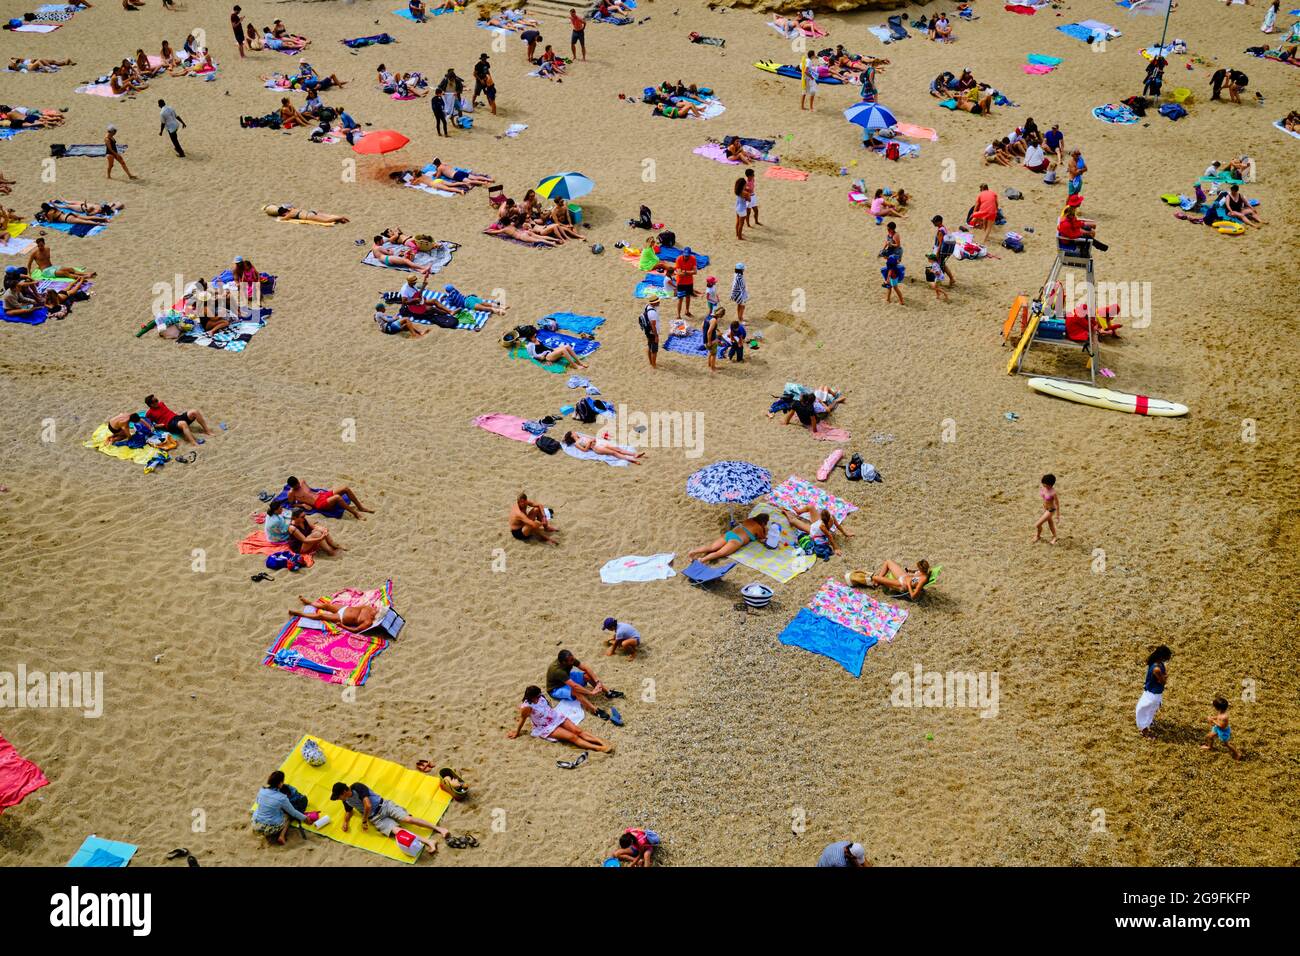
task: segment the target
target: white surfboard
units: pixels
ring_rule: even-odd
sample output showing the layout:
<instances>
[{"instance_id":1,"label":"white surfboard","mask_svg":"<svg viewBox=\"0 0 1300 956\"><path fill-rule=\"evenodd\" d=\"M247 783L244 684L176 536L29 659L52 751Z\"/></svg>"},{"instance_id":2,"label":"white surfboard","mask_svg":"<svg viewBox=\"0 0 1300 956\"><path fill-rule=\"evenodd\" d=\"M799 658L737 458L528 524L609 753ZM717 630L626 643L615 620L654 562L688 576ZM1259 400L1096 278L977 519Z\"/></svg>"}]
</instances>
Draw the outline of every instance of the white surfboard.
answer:
<instances>
[{"instance_id":1,"label":"white surfboard","mask_svg":"<svg viewBox=\"0 0 1300 956\"><path fill-rule=\"evenodd\" d=\"M1189 410L1187 406L1157 398L1132 394L1051 378L1036 377L1028 379L1029 387L1039 393L1079 403L1117 411L1150 416L1167 417L1176 417L1188 414Z\"/></svg>"}]
</instances>

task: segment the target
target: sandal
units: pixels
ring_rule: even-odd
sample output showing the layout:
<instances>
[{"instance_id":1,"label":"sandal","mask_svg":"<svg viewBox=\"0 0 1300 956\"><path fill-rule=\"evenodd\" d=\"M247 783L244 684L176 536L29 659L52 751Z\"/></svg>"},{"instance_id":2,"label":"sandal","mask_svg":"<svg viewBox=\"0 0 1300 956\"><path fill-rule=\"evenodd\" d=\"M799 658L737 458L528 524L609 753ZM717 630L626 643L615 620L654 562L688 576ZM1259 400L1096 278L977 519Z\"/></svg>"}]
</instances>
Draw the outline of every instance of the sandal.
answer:
<instances>
[{"instance_id":1,"label":"sandal","mask_svg":"<svg viewBox=\"0 0 1300 956\"><path fill-rule=\"evenodd\" d=\"M574 761L565 761L561 760L557 761L557 767L563 769L575 769L585 763L588 757L587 751L583 751Z\"/></svg>"},{"instance_id":2,"label":"sandal","mask_svg":"<svg viewBox=\"0 0 1300 956\"><path fill-rule=\"evenodd\" d=\"M186 455L182 455L174 458L173 461L182 464L188 464L194 462L197 457L197 453L192 451Z\"/></svg>"},{"instance_id":3,"label":"sandal","mask_svg":"<svg viewBox=\"0 0 1300 956\"><path fill-rule=\"evenodd\" d=\"M620 699L626 697L623 692L615 690L606 690L605 695L607 699Z\"/></svg>"},{"instance_id":4,"label":"sandal","mask_svg":"<svg viewBox=\"0 0 1300 956\"><path fill-rule=\"evenodd\" d=\"M272 576L264 572L260 572L251 576L251 582L272 581L275 579Z\"/></svg>"},{"instance_id":5,"label":"sandal","mask_svg":"<svg viewBox=\"0 0 1300 956\"><path fill-rule=\"evenodd\" d=\"M433 769L433 765L432 762L426 759L421 759L416 762L415 768L422 773L431 773Z\"/></svg>"}]
</instances>

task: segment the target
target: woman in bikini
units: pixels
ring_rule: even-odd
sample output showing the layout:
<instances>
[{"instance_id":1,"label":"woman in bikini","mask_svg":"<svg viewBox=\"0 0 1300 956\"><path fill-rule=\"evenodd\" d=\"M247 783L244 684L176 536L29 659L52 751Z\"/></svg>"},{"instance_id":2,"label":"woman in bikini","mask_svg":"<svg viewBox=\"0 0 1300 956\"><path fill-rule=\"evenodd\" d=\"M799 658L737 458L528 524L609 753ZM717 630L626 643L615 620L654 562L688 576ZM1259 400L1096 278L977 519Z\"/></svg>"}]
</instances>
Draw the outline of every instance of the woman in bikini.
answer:
<instances>
[{"instance_id":1,"label":"woman in bikini","mask_svg":"<svg viewBox=\"0 0 1300 956\"><path fill-rule=\"evenodd\" d=\"M387 267L398 268L407 268L426 276L430 273L430 266L420 266L409 257L402 255L402 251L409 251L407 247L392 243L386 241L382 235L375 235L371 255L383 265Z\"/></svg>"},{"instance_id":2,"label":"woman in bikini","mask_svg":"<svg viewBox=\"0 0 1300 956\"><path fill-rule=\"evenodd\" d=\"M614 746L583 730L556 711L537 686L530 686L525 689L522 702L519 708L519 720L515 729L507 733L507 739L516 739L527 722L531 720L533 727L531 735L543 739L567 743L585 750L608 753L613 751Z\"/></svg>"},{"instance_id":3,"label":"woman in bikini","mask_svg":"<svg viewBox=\"0 0 1300 956\"><path fill-rule=\"evenodd\" d=\"M930 567L929 562L923 559L918 561L916 569L906 567L887 559L870 579L872 585L890 588L899 593L907 593L913 600L919 595L929 579Z\"/></svg>"},{"instance_id":4,"label":"woman in bikini","mask_svg":"<svg viewBox=\"0 0 1300 956\"><path fill-rule=\"evenodd\" d=\"M585 369L589 366L582 362L571 346L566 344L549 349L542 345L535 331L526 340L525 348L529 355L538 362L545 364L560 362L567 362L575 368Z\"/></svg>"},{"instance_id":5,"label":"woman in bikini","mask_svg":"<svg viewBox=\"0 0 1300 956\"><path fill-rule=\"evenodd\" d=\"M509 237L528 244L535 244L547 246L556 246L562 244L562 240L558 240L553 238L535 233L525 227L523 215L516 214L505 221L499 222L492 232Z\"/></svg>"},{"instance_id":6,"label":"woman in bikini","mask_svg":"<svg viewBox=\"0 0 1300 956\"><path fill-rule=\"evenodd\" d=\"M612 456L634 464L641 464L640 458L644 457L645 452L634 452L628 451L620 446L600 441L592 436L570 431L564 435L563 444L575 447L579 450L600 455Z\"/></svg>"},{"instance_id":7,"label":"woman in bikini","mask_svg":"<svg viewBox=\"0 0 1300 956\"><path fill-rule=\"evenodd\" d=\"M279 112L282 129L289 129L295 126L303 126L312 125L309 120L300 113L291 103L288 97L282 97Z\"/></svg>"},{"instance_id":8,"label":"woman in bikini","mask_svg":"<svg viewBox=\"0 0 1300 956\"><path fill-rule=\"evenodd\" d=\"M852 533L847 530L836 517L826 509L820 509L810 504L801 507L794 512L781 508L782 512L794 527L809 534L814 541L823 540L828 542L836 554L840 553L833 536L834 531L851 538Z\"/></svg>"},{"instance_id":9,"label":"woman in bikini","mask_svg":"<svg viewBox=\"0 0 1300 956\"><path fill-rule=\"evenodd\" d=\"M56 206L48 202L41 204L41 208L35 219L39 221L50 223L62 223L86 225L101 225L108 222L109 218L103 215L89 215L73 212Z\"/></svg>"},{"instance_id":10,"label":"woman in bikini","mask_svg":"<svg viewBox=\"0 0 1300 956\"><path fill-rule=\"evenodd\" d=\"M768 516L765 512L753 517L745 519L709 545L692 549L685 556L693 559L701 555L700 560L706 562L730 555L751 542L764 539L767 532Z\"/></svg>"},{"instance_id":11,"label":"woman in bikini","mask_svg":"<svg viewBox=\"0 0 1300 956\"><path fill-rule=\"evenodd\" d=\"M1056 523L1060 520L1060 512L1059 493L1055 490L1056 477L1052 474L1046 474L1041 478L1040 494L1043 504L1043 511L1035 524L1035 535L1033 541L1037 542L1041 539L1042 527L1046 524L1052 536L1049 543L1054 545L1057 541Z\"/></svg>"},{"instance_id":12,"label":"woman in bikini","mask_svg":"<svg viewBox=\"0 0 1300 956\"><path fill-rule=\"evenodd\" d=\"M378 616L378 610L368 605L340 605L324 598L309 601L299 594L300 607L289 612L290 616L299 616L312 620L318 620L336 624L345 630L357 633L367 630L373 626Z\"/></svg>"},{"instance_id":13,"label":"woman in bikini","mask_svg":"<svg viewBox=\"0 0 1300 956\"><path fill-rule=\"evenodd\" d=\"M325 224L342 224L350 221L347 217L330 214L323 214L310 210L306 210L296 207L272 204L262 207L267 215L276 217L281 221L298 221Z\"/></svg>"}]
</instances>

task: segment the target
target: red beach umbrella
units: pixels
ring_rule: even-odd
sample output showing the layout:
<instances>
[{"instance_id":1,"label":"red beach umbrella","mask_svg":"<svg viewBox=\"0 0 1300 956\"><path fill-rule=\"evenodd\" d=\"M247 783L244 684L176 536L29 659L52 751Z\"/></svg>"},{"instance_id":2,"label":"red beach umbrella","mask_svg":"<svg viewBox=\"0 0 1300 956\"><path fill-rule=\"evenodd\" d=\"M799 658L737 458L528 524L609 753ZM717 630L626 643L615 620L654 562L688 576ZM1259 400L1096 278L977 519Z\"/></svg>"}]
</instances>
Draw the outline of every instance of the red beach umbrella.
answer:
<instances>
[{"instance_id":1,"label":"red beach umbrella","mask_svg":"<svg viewBox=\"0 0 1300 956\"><path fill-rule=\"evenodd\" d=\"M373 155L386 154L401 149L410 142L409 138L399 132L392 130L375 130L367 133L355 142L352 147L354 152L365 155Z\"/></svg>"}]
</instances>

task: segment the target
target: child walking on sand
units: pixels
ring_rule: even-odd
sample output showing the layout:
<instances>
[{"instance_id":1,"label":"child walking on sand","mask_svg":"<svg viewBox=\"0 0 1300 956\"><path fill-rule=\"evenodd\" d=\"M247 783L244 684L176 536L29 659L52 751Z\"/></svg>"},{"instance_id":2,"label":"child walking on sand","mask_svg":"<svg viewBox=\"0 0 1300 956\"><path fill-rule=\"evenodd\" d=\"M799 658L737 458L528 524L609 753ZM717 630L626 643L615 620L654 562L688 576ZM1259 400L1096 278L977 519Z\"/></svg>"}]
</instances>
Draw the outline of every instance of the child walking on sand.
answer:
<instances>
[{"instance_id":1,"label":"child walking on sand","mask_svg":"<svg viewBox=\"0 0 1300 956\"><path fill-rule=\"evenodd\" d=\"M1056 524L1060 519L1060 512L1059 493L1055 490L1056 477L1052 474L1046 474L1041 478L1040 496L1043 502L1043 511L1035 524L1035 535L1033 541L1038 542L1041 538L1042 527L1045 523L1051 533L1050 544L1057 544L1057 535Z\"/></svg>"},{"instance_id":2,"label":"child walking on sand","mask_svg":"<svg viewBox=\"0 0 1300 956\"><path fill-rule=\"evenodd\" d=\"M1214 742L1216 738L1221 741L1232 756L1238 762L1241 758L1241 754L1230 741L1231 733L1227 711L1229 707L1228 701L1223 696L1216 696L1212 703L1214 711L1206 720L1212 726L1201 748L1211 752L1214 748Z\"/></svg>"},{"instance_id":3,"label":"child walking on sand","mask_svg":"<svg viewBox=\"0 0 1300 956\"><path fill-rule=\"evenodd\" d=\"M936 254L930 252L927 256L927 263L925 273L927 281L935 292L936 298L945 301L949 300L948 292L942 288L941 283L945 276L943 269L938 263Z\"/></svg>"}]
</instances>

